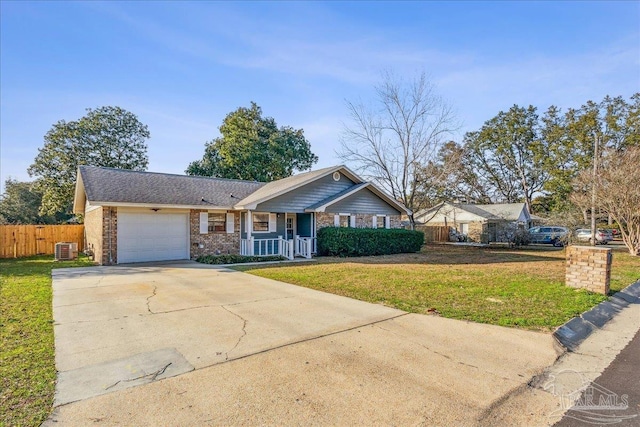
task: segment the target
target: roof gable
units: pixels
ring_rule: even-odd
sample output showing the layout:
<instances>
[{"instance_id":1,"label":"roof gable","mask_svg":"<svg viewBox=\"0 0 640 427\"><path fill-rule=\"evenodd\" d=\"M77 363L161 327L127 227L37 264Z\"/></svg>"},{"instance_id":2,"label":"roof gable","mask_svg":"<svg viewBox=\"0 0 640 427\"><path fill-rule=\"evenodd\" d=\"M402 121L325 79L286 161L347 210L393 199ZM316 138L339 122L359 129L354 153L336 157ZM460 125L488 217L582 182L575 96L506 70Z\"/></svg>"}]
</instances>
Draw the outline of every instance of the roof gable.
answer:
<instances>
[{"instance_id":1,"label":"roof gable","mask_svg":"<svg viewBox=\"0 0 640 427\"><path fill-rule=\"evenodd\" d=\"M311 183L335 172L339 172L343 174L356 184L360 184L364 181L345 166L340 165L299 174L279 180L267 183L262 187L253 193L249 195L235 205L236 209L255 209L257 205L266 201L282 195Z\"/></svg>"},{"instance_id":2,"label":"roof gable","mask_svg":"<svg viewBox=\"0 0 640 427\"><path fill-rule=\"evenodd\" d=\"M382 206L385 206L386 213L391 214L403 213L408 214L410 211L404 206L387 195L371 183L365 182L351 187L343 191L317 203L304 210L307 212L325 212L329 209L333 212L343 211L351 213L384 213L380 211ZM340 207L345 201L351 201L355 198L364 198L369 198L368 201L360 200L368 205L362 212L358 212L358 206L350 206ZM374 211L370 209L374 204L378 206Z\"/></svg>"}]
</instances>

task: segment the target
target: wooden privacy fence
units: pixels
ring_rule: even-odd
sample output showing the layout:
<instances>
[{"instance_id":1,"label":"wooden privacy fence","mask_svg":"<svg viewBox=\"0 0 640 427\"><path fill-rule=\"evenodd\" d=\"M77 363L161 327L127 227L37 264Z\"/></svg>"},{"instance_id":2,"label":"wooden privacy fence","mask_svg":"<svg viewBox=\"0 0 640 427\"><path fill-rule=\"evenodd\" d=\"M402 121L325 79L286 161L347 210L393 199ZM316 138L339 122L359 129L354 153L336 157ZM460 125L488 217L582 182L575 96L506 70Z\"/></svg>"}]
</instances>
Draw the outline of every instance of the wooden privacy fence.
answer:
<instances>
[{"instance_id":1,"label":"wooden privacy fence","mask_svg":"<svg viewBox=\"0 0 640 427\"><path fill-rule=\"evenodd\" d=\"M76 242L78 245L78 251L84 251L84 225L0 225L0 258L13 258L55 253L55 244L59 242Z\"/></svg>"},{"instance_id":2,"label":"wooden privacy fence","mask_svg":"<svg viewBox=\"0 0 640 427\"><path fill-rule=\"evenodd\" d=\"M415 229L424 233L424 239L425 243L444 242L449 242L449 236L450 226L430 226L416 225Z\"/></svg>"}]
</instances>

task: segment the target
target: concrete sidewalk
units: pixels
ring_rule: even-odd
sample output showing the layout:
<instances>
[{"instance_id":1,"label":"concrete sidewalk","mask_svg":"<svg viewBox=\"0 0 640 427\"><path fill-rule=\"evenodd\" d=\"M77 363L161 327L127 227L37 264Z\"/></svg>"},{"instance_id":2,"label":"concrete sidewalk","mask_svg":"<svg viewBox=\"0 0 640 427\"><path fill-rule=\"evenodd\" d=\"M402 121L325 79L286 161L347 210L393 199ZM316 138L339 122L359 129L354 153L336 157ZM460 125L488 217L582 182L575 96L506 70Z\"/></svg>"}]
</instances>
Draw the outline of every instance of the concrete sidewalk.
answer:
<instances>
[{"instance_id":1,"label":"concrete sidewalk","mask_svg":"<svg viewBox=\"0 0 640 427\"><path fill-rule=\"evenodd\" d=\"M553 425L561 419L583 394L586 390L593 391L594 402L599 402L602 392L599 381L600 374L611 367L615 368L615 360L640 331L640 300L636 300L623 309L601 328L595 331L573 351L563 354L554 364L550 366L528 386L508 395L484 415L479 425L484 426L506 425L513 426L546 426ZM600 408L578 408L583 419L575 425L619 425L613 421L618 418L637 426L640 421L640 406L630 406L627 411L617 408L613 411ZM610 387L605 392L610 394L609 402L621 403L621 395L637 396L637 384L630 389L623 383L613 384L603 381ZM637 365L630 368L637 370Z\"/></svg>"},{"instance_id":2,"label":"concrete sidewalk","mask_svg":"<svg viewBox=\"0 0 640 427\"><path fill-rule=\"evenodd\" d=\"M57 362L59 373L55 412L46 424L79 425L253 425L258 424L303 425L387 424L474 425L509 394L521 388L556 360L559 353L551 335L413 314L261 278L229 270L186 264L148 267L111 267L57 271L54 275L54 310Z\"/></svg>"}]
</instances>

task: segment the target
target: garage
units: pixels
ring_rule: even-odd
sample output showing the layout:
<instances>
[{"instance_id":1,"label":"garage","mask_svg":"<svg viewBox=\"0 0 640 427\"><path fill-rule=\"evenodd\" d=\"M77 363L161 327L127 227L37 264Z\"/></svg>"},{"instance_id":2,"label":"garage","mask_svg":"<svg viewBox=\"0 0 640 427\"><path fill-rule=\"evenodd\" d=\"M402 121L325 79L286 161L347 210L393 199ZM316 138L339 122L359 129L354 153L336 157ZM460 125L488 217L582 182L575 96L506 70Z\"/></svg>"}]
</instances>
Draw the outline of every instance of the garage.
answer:
<instances>
[{"instance_id":1,"label":"garage","mask_svg":"<svg viewBox=\"0 0 640 427\"><path fill-rule=\"evenodd\" d=\"M155 261L189 259L189 242L188 213L142 212L126 212L119 209L117 220L117 263L125 263Z\"/></svg>"}]
</instances>

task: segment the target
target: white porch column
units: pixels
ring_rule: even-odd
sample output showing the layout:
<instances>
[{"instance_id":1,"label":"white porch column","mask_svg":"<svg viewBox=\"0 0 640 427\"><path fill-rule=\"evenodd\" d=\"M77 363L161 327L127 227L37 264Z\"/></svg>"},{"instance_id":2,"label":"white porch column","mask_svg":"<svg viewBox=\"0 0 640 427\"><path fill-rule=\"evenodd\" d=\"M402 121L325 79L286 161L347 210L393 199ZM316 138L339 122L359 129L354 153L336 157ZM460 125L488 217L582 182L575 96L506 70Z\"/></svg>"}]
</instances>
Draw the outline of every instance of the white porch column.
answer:
<instances>
[{"instance_id":1,"label":"white porch column","mask_svg":"<svg viewBox=\"0 0 640 427\"><path fill-rule=\"evenodd\" d=\"M316 215L314 211L312 214L311 212L311 227L312 247L312 251L313 253L317 253L317 238L316 234L317 232Z\"/></svg>"},{"instance_id":2,"label":"white porch column","mask_svg":"<svg viewBox=\"0 0 640 427\"><path fill-rule=\"evenodd\" d=\"M251 234L252 232L252 215L251 210L247 210L246 227L246 235L248 247L248 254L250 255L254 255L254 244L253 239Z\"/></svg>"}]
</instances>

